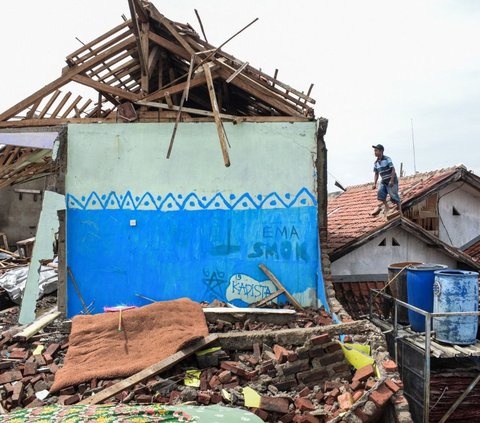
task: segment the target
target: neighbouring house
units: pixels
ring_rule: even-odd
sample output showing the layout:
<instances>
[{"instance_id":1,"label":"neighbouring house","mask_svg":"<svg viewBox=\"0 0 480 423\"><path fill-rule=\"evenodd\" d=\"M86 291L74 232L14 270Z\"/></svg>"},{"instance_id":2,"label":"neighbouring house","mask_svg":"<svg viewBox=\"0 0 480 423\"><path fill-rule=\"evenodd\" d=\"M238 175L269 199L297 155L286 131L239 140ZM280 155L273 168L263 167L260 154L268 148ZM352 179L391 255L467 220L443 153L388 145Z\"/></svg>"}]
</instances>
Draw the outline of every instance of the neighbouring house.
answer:
<instances>
[{"instance_id":1,"label":"neighbouring house","mask_svg":"<svg viewBox=\"0 0 480 423\"><path fill-rule=\"evenodd\" d=\"M478 270L480 266L478 259L478 239L480 232L480 178L462 166L400 178L400 188L404 218L397 216L388 221L381 212L377 217L370 215L376 204L376 191L371 189L371 183L347 188L345 192L330 196L328 207L328 249L331 262L332 279L338 299L352 316L359 316L368 313L368 297L370 288L383 288L387 279L387 272L389 264L411 261L427 263L442 263L452 268L471 269Z\"/></svg>"}]
</instances>

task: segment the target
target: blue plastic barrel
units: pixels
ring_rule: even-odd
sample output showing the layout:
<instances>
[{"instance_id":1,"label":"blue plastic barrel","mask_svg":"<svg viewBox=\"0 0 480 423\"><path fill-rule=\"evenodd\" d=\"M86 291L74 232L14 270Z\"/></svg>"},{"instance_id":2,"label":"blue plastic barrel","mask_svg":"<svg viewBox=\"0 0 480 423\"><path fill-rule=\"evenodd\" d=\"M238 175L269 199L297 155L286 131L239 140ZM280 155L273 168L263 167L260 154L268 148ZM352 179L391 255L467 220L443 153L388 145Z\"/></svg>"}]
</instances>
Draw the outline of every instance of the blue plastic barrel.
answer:
<instances>
[{"instance_id":1,"label":"blue plastic barrel","mask_svg":"<svg viewBox=\"0 0 480 423\"><path fill-rule=\"evenodd\" d=\"M478 311L478 278L479 274L477 272L457 270L441 270L435 272L434 293L434 312L469 312ZM455 316L433 318L433 327L436 332L436 339L446 343L468 345L475 343L476 339L478 324L478 316L467 316L463 317Z\"/></svg>"},{"instance_id":2,"label":"blue plastic barrel","mask_svg":"<svg viewBox=\"0 0 480 423\"><path fill-rule=\"evenodd\" d=\"M435 276L434 271L443 270L447 268L447 266L439 264L421 264L407 268L407 289L408 303L425 311L433 312L433 288ZM418 313L408 309L408 316L412 330L419 332L425 332L425 317Z\"/></svg>"}]
</instances>

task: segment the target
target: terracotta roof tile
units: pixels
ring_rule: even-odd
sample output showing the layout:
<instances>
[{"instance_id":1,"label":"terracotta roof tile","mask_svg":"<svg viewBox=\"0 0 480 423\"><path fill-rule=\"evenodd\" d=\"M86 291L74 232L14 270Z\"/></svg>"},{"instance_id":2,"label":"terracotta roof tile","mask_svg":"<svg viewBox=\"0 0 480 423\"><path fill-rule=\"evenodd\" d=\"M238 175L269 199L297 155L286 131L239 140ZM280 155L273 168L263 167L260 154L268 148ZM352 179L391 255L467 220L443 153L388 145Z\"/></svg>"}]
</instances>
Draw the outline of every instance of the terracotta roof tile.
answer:
<instances>
[{"instance_id":1,"label":"terracotta roof tile","mask_svg":"<svg viewBox=\"0 0 480 423\"><path fill-rule=\"evenodd\" d=\"M386 223L382 213L375 217L370 214L378 203L376 197L377 191L372 189L372 183L366 184L348 187L347 191L337 196L330 196L328 207L328 249L331 251L335 250L363 235L372 231ZM399 190L403 203L415 198L458 171L457 167L448 168L401 178L399 184Z\"/></svg>"},{"instance_id":2,"label":"terracotta roof tile","mask_svg":"<svg viewBox=\"0 0 480 423\"><path fill-rule=\"evenodd\" d=\"M470 256L474 261L479 262L480 262L480 239L479 241L475 243L469 247L465 250L464 249L464 253Z\"/></svg>"}]
</instances>

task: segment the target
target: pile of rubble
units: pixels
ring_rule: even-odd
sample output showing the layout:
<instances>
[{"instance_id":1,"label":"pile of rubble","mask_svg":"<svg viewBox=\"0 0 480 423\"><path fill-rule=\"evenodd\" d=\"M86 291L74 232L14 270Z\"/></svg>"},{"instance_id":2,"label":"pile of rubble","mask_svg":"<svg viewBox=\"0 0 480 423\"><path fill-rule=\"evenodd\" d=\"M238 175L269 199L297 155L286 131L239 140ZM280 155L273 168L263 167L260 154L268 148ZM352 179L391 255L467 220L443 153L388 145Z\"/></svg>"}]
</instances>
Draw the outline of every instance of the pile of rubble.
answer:
<instances>
[{"instance_id":1,"label":"pile of rubble","mask_svg":"<svg viewBox=\"0 0 480 423\"><path fill-rule=\"evenodd\" d=\"M378 378L373 366L369 365L355 371L346 360L340 343L326 333L311 337L302 346L253 344L253 351L230 351L217 347L183 361L168 371L119 393L107 401L135 404L163 403L172 405L188 403L197 405L222 404L226 406L249 409L265 421L296 422L348 421L359 422L379 421L389 400L402 389L401 381L391 378ZM1 352L0 403L5 411L54 404L73 405L116 383L121 380L93 380L63 389L55 393L49 392L58 368L63 365L64 356L68 347L68 325L58 319L41 333L24 342L17 342L8 331L3 331L0 341ZM0 314L0 322L4 328L15 321L17 310L13 309ZM319 322L309 311L299 313L295 325ZM385 362L383 366L385 370L395 372L395 363ZM249 329L250 325L243 323L239 330ZM400 394L397 401L405 400ZM318 318L325 318L321 312Z\"/></svg>"}]
</instances>

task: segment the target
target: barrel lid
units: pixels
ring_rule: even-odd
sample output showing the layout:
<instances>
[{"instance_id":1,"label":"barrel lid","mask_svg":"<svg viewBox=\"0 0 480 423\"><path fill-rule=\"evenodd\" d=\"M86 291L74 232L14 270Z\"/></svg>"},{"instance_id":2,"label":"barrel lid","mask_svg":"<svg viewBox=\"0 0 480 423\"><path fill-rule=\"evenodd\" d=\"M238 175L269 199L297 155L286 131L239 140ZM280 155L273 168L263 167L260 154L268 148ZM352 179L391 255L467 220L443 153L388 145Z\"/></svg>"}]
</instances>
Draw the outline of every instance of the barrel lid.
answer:
<instances>
[{"instance_id":1,"label":"barrel lid","mask_svg":"<svg viewBox=\"0 0 480 423\"><path fill-rule=\"evenodd\" d=\"M447 265L439 264L430 264L426 263L428 264L421 264L412 266L406 270L421 271L437 271L447 269L448 267Z\"/></svg>"},{"instance_id":2,"label":"barrel lid","mask_svg":"<svg viewBox=\"0 0 480 423\"><path fill-rule=\"evenodd\" d=\"M478 277L479 273L478 272L470 271L455 269L447 269L445 270L438 270L434 272L436 276L437 275L453 277L457 277L472 276Z\"/></svg>"},{"instance_id":3,"label":"barrel lid","mask_svg":"<svg viewBox=\"0 0 480 423\"><path fill-rule=\"evenodd\" d=\"M419 262L410 262L409 261L405 262L393 263L388 266L388 269L396 270L399 269L399 270L404 268L408 266L420 265L423 263Z\"/></svg>"}]
</instances>

